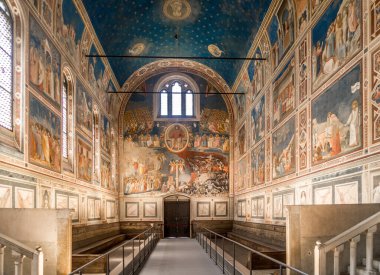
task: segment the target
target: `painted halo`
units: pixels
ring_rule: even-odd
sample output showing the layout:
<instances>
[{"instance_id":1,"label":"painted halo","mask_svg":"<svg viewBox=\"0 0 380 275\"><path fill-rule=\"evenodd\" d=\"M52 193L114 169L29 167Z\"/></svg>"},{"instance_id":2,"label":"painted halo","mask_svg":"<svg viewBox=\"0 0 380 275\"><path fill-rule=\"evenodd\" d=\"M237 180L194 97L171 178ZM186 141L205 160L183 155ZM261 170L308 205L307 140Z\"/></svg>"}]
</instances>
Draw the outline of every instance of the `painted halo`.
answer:
<instances>
[{"instance_id":1,"label":"painted halo","mask_svg":"<svg viewBox=\"0 0 380 275\"><path fill-rule=\"evenodd\" d=\"M189 135L188 131L184 125L178 123L174 123L166 128L164 137L165 139L165 144L169 151L176 153L182 152L183 151L187 148L189 141Z\"/></svg>"}]
</instances>

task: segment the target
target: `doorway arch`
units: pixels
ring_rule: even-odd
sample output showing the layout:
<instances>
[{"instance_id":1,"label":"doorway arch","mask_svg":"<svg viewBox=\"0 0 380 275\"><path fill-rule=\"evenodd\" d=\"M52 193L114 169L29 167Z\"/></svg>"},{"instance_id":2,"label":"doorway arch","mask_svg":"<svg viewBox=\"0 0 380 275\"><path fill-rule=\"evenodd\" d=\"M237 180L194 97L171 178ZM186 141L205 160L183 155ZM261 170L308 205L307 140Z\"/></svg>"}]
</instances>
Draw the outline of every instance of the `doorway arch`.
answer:
<instances>
[{"instance_id":1,"label":"doorway arch","mask_svg":"<svg viewBox=\"0 0 380 275\"><path fill-rule=\"evenodd\" d=\"M177 194L179 195L169 195L163 199L164 209L164 237L169 238L190 237L190 197Z\"/></svg>"}]
</instances>

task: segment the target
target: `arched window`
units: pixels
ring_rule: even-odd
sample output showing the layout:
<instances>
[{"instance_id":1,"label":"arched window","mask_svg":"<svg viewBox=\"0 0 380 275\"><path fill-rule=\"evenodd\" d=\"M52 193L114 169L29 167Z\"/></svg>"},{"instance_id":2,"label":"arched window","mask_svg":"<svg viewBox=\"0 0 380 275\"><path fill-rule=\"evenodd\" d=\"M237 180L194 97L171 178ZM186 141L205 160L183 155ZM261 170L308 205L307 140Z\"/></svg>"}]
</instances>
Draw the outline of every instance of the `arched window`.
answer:
<instances>
[{"instance_id":1,"label":"arched window","mask_svg":"<svg viewBox=\"0 0 380 275\"><path fill-rule=\"evenodd\" d=\"M62 94L62 145L63 157L67 159L68 157L68 82L66 77L65 75L63 79Z\"/></svg>"},{"instance_id":2,"label":"arched window","mask_svg":"<svg viewBox=\"0 0 380 275\"><path fill-rule=\"evenodd\" d=\"M195 118L196 114L195 109L195 101L194 92L195 86L192 82L191 85L188 80L183 77L179 76L177 77L170 77L163 82L158 86L159 96L158 98L159 102L158 107L159 105L158 117L165 118Z\"/></svg>"},{"instance_id":3,"label":"arched window","mask_svg":"<svg viewBox=\"0 0 380 275\"><path fill-rule=\"evenodd\" d=\"M13 24L11 15L8 7L4 0L0 0L0 107L0 126L8 130L13 131L13 74L12 70L13 64Z\"/></svg>"},{"instance_id":4,"label":"arched window","mask_svg":"<svg viewBox=\"0 0 380 275\"><path fill-rule=\"evenodd\" d=\"M192 76L184 73L177 72L175 73L169 73L162 76L156 83L153 88L154 94L153 99L154 103L153 105L154 121L199 121L200 117L200 92L198 84Z\"/></svg>"}]
</instances>

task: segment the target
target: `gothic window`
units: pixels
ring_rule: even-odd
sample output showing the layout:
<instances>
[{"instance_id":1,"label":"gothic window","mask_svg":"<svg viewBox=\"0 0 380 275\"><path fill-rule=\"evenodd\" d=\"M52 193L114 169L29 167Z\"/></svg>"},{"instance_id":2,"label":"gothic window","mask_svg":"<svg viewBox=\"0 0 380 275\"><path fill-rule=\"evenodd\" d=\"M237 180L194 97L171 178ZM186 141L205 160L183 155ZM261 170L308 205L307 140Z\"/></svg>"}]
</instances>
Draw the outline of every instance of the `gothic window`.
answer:
<instances>
[{"instance_id":1,"label":"gothic window","mask_svg":"<svg viewBox=\"0 0 380 275\"><path fill-rule=\"evenodd\" d=\"M173 79L166 82L159 90L160 94L160 108L159 117L180 117L189 118L194 117L194 94L193 89L185 80L181 79Z\"/></svg>"},{"instance_id":2,"label":"gothic window","mask_svg":"<svg viewBox=\"0 0 380 275\"><path fill-rule=\"evenodd\" d=\"M0 0L0 107L0 126L8 130L13 131L13 75L12 69L13 49L13 33L12 18L9 10L7 5L4 0Z\"/></svg>"}]
</instances>

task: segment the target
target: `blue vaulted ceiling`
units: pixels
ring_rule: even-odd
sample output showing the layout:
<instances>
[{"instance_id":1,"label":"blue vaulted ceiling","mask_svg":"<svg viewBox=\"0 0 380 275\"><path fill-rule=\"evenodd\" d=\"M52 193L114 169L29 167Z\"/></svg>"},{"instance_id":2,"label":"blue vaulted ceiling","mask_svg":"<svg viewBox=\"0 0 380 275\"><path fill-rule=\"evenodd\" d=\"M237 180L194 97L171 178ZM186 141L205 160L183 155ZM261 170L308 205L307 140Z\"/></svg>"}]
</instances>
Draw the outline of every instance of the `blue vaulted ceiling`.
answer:
<instances>
[{"instance_id":1,"label":"blue vaulted ceiling","mask_svg":"<svg viewBox=\"0 0 380 275\"><path fill-rule=\"evenodd\" d=\"M223 52L222 57L245 57L257 32L271 1L265 0L180 0L180 2L186 1L191 5L191 12L189 17L183 20L174 20L167 17L163 11L165 0L82 0L106 55L130 55L134 45L138 43L143 43L145 47L141 55L158 56L193 56L212 57L208 50L210 43L215 45ZM155 60L149 59L134 59L108 58L111 66L121 86L135 70ZM230 86L234 83L243 61L203 60L198 61L210 67L220 74ZM173 37L178 33L178 41Z\"/></svg>"}]
</instances>

